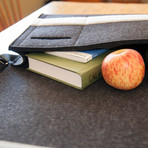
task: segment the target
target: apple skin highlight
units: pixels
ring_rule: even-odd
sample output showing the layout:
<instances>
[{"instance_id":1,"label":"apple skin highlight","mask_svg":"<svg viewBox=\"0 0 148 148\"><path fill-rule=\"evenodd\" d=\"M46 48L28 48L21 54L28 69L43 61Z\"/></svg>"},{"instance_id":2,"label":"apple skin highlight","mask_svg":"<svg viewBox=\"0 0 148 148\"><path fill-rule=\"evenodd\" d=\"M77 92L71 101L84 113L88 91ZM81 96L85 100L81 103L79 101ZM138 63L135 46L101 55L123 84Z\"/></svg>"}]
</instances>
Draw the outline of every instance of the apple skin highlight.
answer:
<instances>
[{"instance_id":1,"label":"apple skin highlight","mask_svg":"<svg viewBox=\"0 0 148 148\"><path fill-rule=\"evenodd\" d=\"M121 49L116 51L115 51L106 56L102 64L102 74L104 79L106 83L115 88L122 90L130 90L140 85L145 75L145 64L143 59L141 55L136 50L130 49Z\"/></svg>"}]
</instances>

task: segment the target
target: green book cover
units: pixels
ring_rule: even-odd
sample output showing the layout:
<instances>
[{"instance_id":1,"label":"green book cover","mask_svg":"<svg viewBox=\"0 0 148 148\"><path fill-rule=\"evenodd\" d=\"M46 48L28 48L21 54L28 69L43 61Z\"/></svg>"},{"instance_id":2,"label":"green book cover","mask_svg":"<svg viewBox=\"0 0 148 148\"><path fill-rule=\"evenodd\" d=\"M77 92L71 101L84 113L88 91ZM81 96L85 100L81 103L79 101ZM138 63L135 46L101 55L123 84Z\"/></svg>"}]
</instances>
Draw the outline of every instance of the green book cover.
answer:
<instances>
[{"instance_id":1,"label":"green book cover","mask_svg":"<svg viewBox=\"0 0 148 148\"><path fill-rule=\"evenodd\" d=\"M44 76L48 77L66 84L81 90L88 86L95 81L101 77L101 66L102 62L106 55L110 53L111 52L110 50L98 56L89 62L87 63L82 63L70 60L52 55L51 55L44 53L31 53L26 55L28 58L29 66L28 70L35 72Z\"/></svg>"}]
</instances>

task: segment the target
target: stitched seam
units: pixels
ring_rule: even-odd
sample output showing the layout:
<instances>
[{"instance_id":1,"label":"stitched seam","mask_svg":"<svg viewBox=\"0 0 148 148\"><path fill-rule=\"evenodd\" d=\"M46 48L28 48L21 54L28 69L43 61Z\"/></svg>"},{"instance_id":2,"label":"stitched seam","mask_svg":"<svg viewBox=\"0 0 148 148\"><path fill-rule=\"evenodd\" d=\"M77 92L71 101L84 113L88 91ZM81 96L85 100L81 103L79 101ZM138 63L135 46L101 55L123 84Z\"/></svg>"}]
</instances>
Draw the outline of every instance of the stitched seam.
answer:
<instances>
[{"instance_id":1,"label":"stitched seam","mask_svg":"<svg viewBox=\"0 0 148 148\"><path fill-rule=\"evenodd\" d=\"M30 33L26 35L21 41L18 46L20 46L20 45L27 37L28 36L31 34L34 29L36 29L36 27L35 27L30 31L32 32L28 32Z\"/></svg>"}]
</instances>

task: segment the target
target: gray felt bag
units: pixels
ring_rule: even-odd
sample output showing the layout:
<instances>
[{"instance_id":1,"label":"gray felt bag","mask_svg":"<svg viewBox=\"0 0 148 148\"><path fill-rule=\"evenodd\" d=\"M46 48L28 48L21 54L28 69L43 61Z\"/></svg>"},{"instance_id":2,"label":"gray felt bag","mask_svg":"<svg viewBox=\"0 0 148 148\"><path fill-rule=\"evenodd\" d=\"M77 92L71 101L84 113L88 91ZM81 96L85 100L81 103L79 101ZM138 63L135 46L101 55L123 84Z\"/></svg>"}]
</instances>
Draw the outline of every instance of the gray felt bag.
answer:
<instances>
[{"instance_id":1,"label":"gray felt bag","mask_svg":"<svg viewBox=\"0 0 148 148\"><path fill-rule=\"evenodd\" d=\"M42 14L33 24L10 45L9 49L18 52L37 52L52 51L59 50L57 51L76 50L83 50L103 48L114 48L127 45L146 44L148 43L148 14L134 15L136 14L130 15L50 15Z\"/></svg>"}]
</instances>

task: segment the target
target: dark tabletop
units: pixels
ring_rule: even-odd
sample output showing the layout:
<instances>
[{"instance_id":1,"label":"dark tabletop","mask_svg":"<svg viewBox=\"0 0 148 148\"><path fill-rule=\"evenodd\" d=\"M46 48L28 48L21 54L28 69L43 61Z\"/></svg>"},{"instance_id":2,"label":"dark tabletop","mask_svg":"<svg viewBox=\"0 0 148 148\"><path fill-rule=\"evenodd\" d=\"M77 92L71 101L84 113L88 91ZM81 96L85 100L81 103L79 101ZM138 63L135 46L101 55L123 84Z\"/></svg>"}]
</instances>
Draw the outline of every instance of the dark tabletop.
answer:
<instances>
[{"instance_id":1,"label":"dark tabletop","mask_svg":"<svg viewBox=\"0 0 148 148\"><path fill-rule=\"evenodd\" d=\"M97 81L82 91L53 80L28 71L26 69L18 67L9 67L0 74L0 140L5 140L37 145L46 146L53 146L57 148L131 148L148 148L148 77L146 76L142 84L138 87L130 91L123 91L117 90L107 85L102 78ZM147 71L145 75L148 75Z\"/></svg>"}]
</instances>

